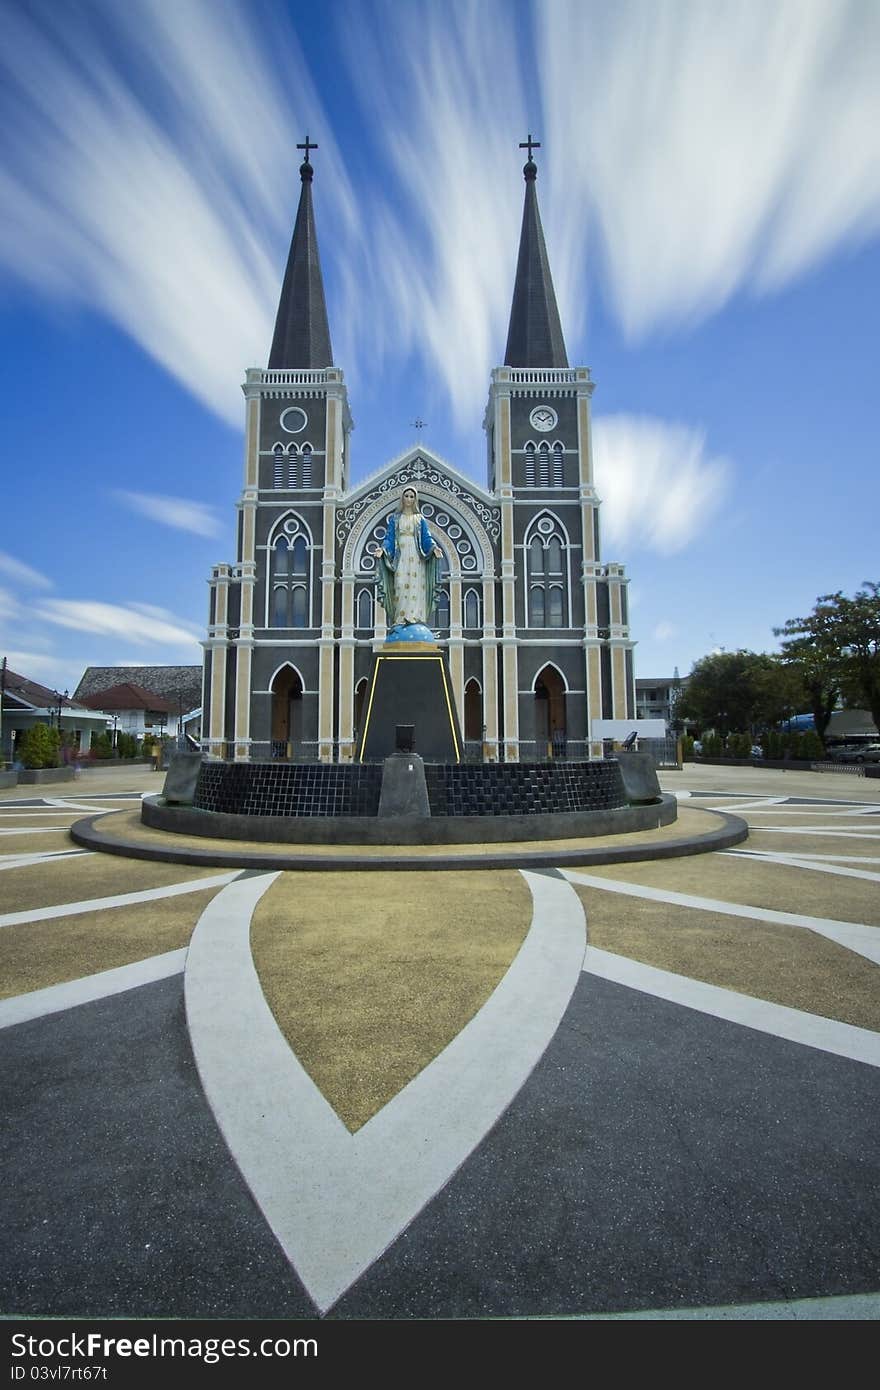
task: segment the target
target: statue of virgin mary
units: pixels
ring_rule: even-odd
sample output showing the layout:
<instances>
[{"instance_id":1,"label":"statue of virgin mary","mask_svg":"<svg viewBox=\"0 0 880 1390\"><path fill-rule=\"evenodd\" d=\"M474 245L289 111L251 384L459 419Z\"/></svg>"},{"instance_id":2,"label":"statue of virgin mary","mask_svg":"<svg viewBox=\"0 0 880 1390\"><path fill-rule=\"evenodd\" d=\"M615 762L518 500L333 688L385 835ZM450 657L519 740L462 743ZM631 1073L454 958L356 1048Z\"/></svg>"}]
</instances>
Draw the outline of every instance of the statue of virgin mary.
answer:
<instances>
[{"instance_id":1,"label":"statue of virgin mary","mask_svg":"<svg viewBox=\"0 0 880 1390\"><path fill-rule=\"evenodd\" d=\"M435 640L427 626L434 604L438 578L438 568L442 553L419 509L418 498L415 488L407 487L402 494L400 510L389 518L388 527L382 546L374 550L378 561L377 596L385 610L388 628L388 640ZM418 633L405 631L416 627L425 629Z\"/></svg>"}]
</instances>

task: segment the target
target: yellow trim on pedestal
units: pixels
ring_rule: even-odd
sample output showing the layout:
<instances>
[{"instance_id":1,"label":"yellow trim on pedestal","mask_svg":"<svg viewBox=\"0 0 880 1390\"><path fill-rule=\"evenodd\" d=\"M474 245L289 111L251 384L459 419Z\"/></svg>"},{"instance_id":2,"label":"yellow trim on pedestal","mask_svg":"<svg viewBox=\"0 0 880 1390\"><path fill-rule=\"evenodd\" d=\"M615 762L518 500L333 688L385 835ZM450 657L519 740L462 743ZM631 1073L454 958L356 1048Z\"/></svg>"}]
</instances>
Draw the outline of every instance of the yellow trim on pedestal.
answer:
<instances>
[{"instance_id":1,"label":"yellow trim on pedestal","mask_svg":"<svg viewBox=\"0 0 880 1390\"><path fill-rule=\"evenodd\" d=\"M418 644L414 643L386 644L383 652L377 653L372 675L372 679L366 715L362 732L359 739L361 756L366 745L380 665L385 659L398 660L402 657L422 661L434 661L439 664L450 729L457 763L461 761L461 751L456 731L456 722L453 711L450 691L446 673L446 667L438 648L435 655L431 655L431 643ZM411 650L417 647L422 647L422 652ZM401 648L409 649L401 652Z\"/></svg>"}]
</instances>

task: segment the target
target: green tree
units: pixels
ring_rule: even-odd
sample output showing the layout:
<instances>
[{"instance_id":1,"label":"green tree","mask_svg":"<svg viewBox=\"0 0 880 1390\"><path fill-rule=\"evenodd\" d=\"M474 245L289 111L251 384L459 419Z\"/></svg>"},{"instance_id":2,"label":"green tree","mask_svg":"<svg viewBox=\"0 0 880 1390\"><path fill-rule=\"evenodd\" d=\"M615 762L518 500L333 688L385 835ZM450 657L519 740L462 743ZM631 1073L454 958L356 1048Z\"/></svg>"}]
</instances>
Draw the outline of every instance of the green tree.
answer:
<instances>
[{"instance_id":1,"label":"green tree","mask_svg":"<svg viewBox=\"0 0 880 1390\"><path fill-rule=\"evenodd\" d=\"M676 705L676 713L680 718L690 720L702 729L713 728L723 739L732 731L748 731L752 734L766 725L773 724L793 713L800 694L795 680L776 658L766 654L740 650L735 652L710 654L696 663Z\"/></svg>"},{"instance_id":2,"label":"green tree","mask_svg":"<svg viewBox=\"0 0 880 1390\"><path fill-rule=\"evenodd\" d=\"M849 702L864 705L870 712L875 725L880 729L880 583L867 581L850 599L840 591L819 597L813 611L806 618L789 620L778 633L788 639L783 645L783 657L787 655L786 648L791 648L792 659L802 662L805 670L813 669L817 681L824 680L825 701L818 706L825 722L816 721L817 732L823 737L833 706L827 707L832 689L836 685L836 694L843 693Z\"/></svg>"}]
</instances>

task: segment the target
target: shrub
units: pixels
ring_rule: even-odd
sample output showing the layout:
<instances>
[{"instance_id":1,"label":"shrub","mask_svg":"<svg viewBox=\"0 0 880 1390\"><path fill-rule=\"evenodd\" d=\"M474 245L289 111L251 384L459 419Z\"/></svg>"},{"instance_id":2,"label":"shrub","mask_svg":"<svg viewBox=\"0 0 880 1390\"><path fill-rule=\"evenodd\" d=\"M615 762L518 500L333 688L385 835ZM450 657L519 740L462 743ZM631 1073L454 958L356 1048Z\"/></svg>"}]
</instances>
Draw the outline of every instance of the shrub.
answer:
<instances>
[{"instance_id":1,"label":"shrub","mask_svg":"<svg viewBox=\"0 0 880 1390\"><path fill-rule=\"evenodd\" d=\"M694 738L689 735L683 735L682 740L682 761L692 761L694 757Z\"/></svg>"},{"instance_id":2,"label":"shrub","mask_svg":"<svg viewBox=\"0 0 880 1390\"><path fill-rule=\"evenodd\" d=\"M752 744L752 740L749 734L745 733L733 733L728 736L727 745L727 752L730 757L738 759L746 759L750 757Z\"/></svg>"},{"instance_id":3,"label":"shrub","mask_svg":"<svg viewBox=\"0 0 880 1390\"><path fill-rule=\"evenodd\" d=\"M117 753L120 758L133 758L137 756L137 741L134 735L122 732L118 732L117 737Z\"/></svg>"},{"instance_id":4,"label":"shrub","mask_svg":"<svg viewBox=\"0 0 880 1390\"><path fill-rule=\"evenodd\" d=\"M103 731L91 739L91 750L95 759L109 759L112 755L112 742L110 734L106 731Z\"/></svg>"},{"instance_id":5,"label":"shrub","mask_svg":"<svg viewBox=\"0 0 880 1390\"><path fill-rule=\"evenodd\" d=\"M51 731L45 723L37 723L27 730L17 746L17 753L26 769L37 769L57 765L52 761L55 751L50 733L58 730Z\"/></svg>"}]
</instances>

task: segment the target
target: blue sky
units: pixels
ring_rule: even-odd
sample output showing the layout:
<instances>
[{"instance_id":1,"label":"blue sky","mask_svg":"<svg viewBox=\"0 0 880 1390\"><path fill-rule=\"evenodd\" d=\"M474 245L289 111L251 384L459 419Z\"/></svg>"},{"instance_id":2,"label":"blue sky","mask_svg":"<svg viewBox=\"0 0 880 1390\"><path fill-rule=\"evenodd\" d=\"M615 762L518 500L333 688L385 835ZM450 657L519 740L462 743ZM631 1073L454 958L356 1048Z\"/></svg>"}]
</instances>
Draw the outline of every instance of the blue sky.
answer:
<instances>
[{"instance_id":1,"label":"blue sky","mask_svg":"<svg viewBox=\"0 0 880 1390\"><path fill-rule=\"evenodd\" d=\"M420 416L423 443L484 484L485 446L481 425L491 367L503 360L522 205L522 138L540 138L538 192L570 361L592 367L605 559L628 565L637 676L666 675L718 647L773 649L772 626L810 610L817 595L878 578L877 324L880 275L880 6L872 0L642 0L610 6L602 0L354 1L240 0L0 0L0 198L0 303L6 388L0 543L0 655L30 677L72 691L86 665L198 662L211 564L234 558L234 504L241 487L244 368L265 364L299 189L297 140L316 139L314 197L335 356L350 386L355 482L410 446Z\"/></svg>"}]
</instances>

